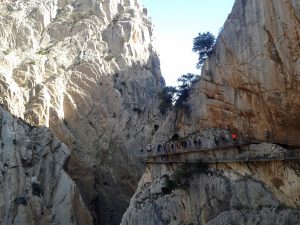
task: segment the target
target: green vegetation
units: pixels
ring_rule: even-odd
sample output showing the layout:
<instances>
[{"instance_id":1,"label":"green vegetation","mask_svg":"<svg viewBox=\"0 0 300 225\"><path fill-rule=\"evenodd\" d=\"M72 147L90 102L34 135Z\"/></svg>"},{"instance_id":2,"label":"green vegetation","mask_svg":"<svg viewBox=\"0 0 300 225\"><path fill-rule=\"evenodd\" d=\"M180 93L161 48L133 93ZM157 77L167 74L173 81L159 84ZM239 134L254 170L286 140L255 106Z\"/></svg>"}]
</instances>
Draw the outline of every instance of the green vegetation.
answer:
<instances>
[{"instance_id":1,"label":"green vegetation","mask_svg":"<svg viewBox=\"0 0 300 225\"><path fill-rule=\"evenodd\" d=\"M178 108L188 109L189 106L187 104L188 97L190 96L190 92L192 85L199 81L199 76L194 74L188 73L189 74L182 75L177 81L180 83L177 90L177 95L178 97L175 103L175 108L180 109Z\"/></svg>"},{"instance_id":2,"label":"green vegetation","mask_svg":"<svg viewBox=\"0 0 300 225\"><path fill-rule=\"evenodd\" d=\"M174 108L178 110L179 109L183 109L187 115L190 111L190 107L188 103L188 99L190 95L191 88L195 83L199 81L200 77L197 75L190 73L188 73L183 75L177 80L179 83L178 87L167 86L157 95L161 101L159 106L160 112L164 115L170 110ZM201 68L206 58L214 52L215 40L214 35L209 32L204 33L199 33L197 37L193 41L193 51L199 54L197 68Z\"/></svg>"},{"instance_id":3,"label":"green vegetation","mask_svg":"<svg viewBox=\"0 0 300 225\"><path fill-rule=\"evenodd\" d=\"M26 206L27 205L27 201L25 197L18 197L14 200L15 204L19 205L23 205Z\"/></svg>"},{"instance_id":4,"label":"green vegetation","mask_svg":"<svg viewBox=\"0 0 300 225\"><path fill-rule=\"evenodd\" d=\"M104 58L104 60L109 61L110 61L114 58L116 57L112 54L110 53L108 53Z\"/></svg>"},{"instance_id":5,"label":"green vegetation","mask_svg":"<svg viewBox=\"0 0 300 225\"><path fill-rule=\"evenodd\" d=\"M113 17L112 22L114 24L118 23L120 21L124 21L130 19L128 18L132 18L136 17L136 13L135 9L128 7L130 8L127 8L123 11L119 13L118 13Z\"/></svg>"},{"instance_id":6,"label":"green vegetation","mask_svg":"<svg viewBox=\"0 0 300 225\"><path fill-rule=\"evenodd\" d=\"M36 183L32 183L32 194L37 196L41 196L42 190L42 189L40 185L41 184Z\"/></svg>"},{"instance_id":7,"label":"green vegetation","mask_svg":"<svg viewBox=\"0 0 300 225\"><path fill-rule=\"evenodd\" d=\"M194 74L189 73L183 75L177 80L179 83L178 87L166 86L158 95L158 96L161 101L159 106L160 112L164 115L165 115L167 111L173 109L171 108L175 107L175 109L184 109L188 110L189 109L189 105L187 103L188 98L190 94L191 87L198 81L199 81L199 76Z\"/></svg>"},{"instance_id":8,"label":"green vegetation","mask_svg":"<svg viewBox=\"0 0 300 225\"><path fill-rule=\"evenodd\" d=\"M134 107L133 110L133 112L135 112L139 114L142 113L142 109L138 108L139 107Z\"/></svg>"},{"instance_id":9,"label":"green vegetation","mask_svg":"<svg viewBox=\"0 0 300 225\"><path fill-rule=\"evenodd\" d=\"M185 163L175 171L171 177L170 177L166 175L165 178L165 182L163 187L162 188L162 193L165 194L169 194L173 191L171 190L180 189L186 189L190 186L189 185L188 179L194 174L201 173L207 173L208 171L208 164L200 160L198 162L194 163Z\"/></svg>"},{"instance_id":10,"label":"green vegetation","mask_svg":"<svg viewBox=\"0 0 300 225\"><path fill-rule=\"evenodd\" d=\"M177 188L177 184L171 179L170 180L169 176L165 176L165 181L164 185L161 189L161 190L164 195L169 194L173 191L171 190L175 190Z\"/></svg>"},{"instance_id":11,"label":"green vegetation","mask_svg":"<svg viewBox=\"0 0 300 225\"><path fill-rule=\"evenodd\" d=\"M4 55L8 55L11 51L11 49L7 49L4 51L3 52Z\"/></svg>"},{"instance_id":12,"label":"green vegetation","mask_svg":"<svg viewBox=\"0 0 300 225\"><path fill-rule=\"evenodd\" d=\"M198 58L197 68L201 68L204 63L204 62L208 56L212 54L214 51L215 42L215 38L214 35L209 32L205 32L207 33L199 33L197 37L194 38L192 51L198 53L199 57Z\"/></svg>"},{"instance_id":13,"label":"green vegetation","mask_svg":"<svg viewBox=\"0 0 300 225\"><path fill-rule=\"evenodd\" d=\"M71 18L72 20L73 26L78 22L89 17L89 16L93 14L92 13L91 11L87 12L79 11L77 12L75 12L71 14Z\"/></svg>"},{"instance_id":14,"label":"green vegetation","mask_svg":"<svg viewBox=\"0 0 300 225\"><path fill-rule=\"evenodd\" d=\"M161 101L159 106L160 112L164 115L165 115L167 111L173 107L174 97L174 96L177 92L177 90L176 88L171 86L166 86L168 87L164 87L162 91L158 93L158 96L160 100Z\"/></svg>"},{"instance_id":15,"label":"green vegetation","mask_svg":"<svg viewBox=\"0 0 300 225\"><path fill-rule=\"evenodd\" d=\"M52 46L48 46L48 47L40 49L37 53L38 54L42 55L46 55L50 53L51 49Z\"/></svg>"}]
</instances>

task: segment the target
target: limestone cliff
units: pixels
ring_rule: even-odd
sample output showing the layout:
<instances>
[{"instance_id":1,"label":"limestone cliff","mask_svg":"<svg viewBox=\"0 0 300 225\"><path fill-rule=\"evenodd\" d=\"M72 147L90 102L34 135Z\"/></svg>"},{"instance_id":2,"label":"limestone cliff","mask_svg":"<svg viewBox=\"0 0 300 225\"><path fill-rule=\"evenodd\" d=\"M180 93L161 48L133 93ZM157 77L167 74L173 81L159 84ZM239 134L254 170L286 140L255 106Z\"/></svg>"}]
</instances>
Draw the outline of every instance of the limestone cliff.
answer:
<instances>
[{"instance_id":1,"label":"limestone cliff","mask_svg":"<svg viewBox=\"0 0 300 225\"><path fill-rule=\"evenodd\" d=\"M228 164L221 163L210 164L208 168L202 164L150 164L140 181L139 186L135 194L131 200L130 206L124 215L121 225L133 225L137 224L150 225L178 224L191 225L191 224L198 225L202 224L213 225L229 224L234 225L254 224L257 225L286 225L290 224L297 225L300 221L300 191L299 186L300 180L299 171L299 166L297 162L272 161L266 162L232 163ZM170 180L180 180L180 186L174 187ZM270 146L264 148L271 148L271 144Z\"/></svg>"},{"instance_id":2,"label":"limestone cliff","mask_svg":"<svg viewBox=\"0 0 300 225\"><path fill-rule=\"evenodd\" d=\"M173 133L178 132L183 136L211 127L235 130L243 135L247 135L252 139L264 140L264 129L270 130L272 141L277 143L299 145L299 115L300 111L299 92L300 57L300 8L299 1L293 0L275 1L277 0L266 1L252 0L254 1L237 0L217 39L215 54L208 58L203 66L200 80L193 88L189 101L189 115L179 112L176 117L172 114L165 124L166 129L161 131L169 138Z\"/></svg>"},{"instance_id":3,"label":"limestone cliff","mask_svg":"<svg viewBox=\"0 0 300 225\"><path fill-rule=\"evenodd\" d=\"M185 108L170 113L154 137L153 146L171 139L175 134L184 140L201 138L203 148L218 148L221 143L220 134L225 131L227 144L232 144L229 132L236 132L239 138L249 140L273 142L287 147L299 146L300 118L299 78L300 72L300 5L298 0L269 1L253 0L236 0L233 8L216 42L215 53L208 58L203 66L200 81L192 86L191 93ZM210 163L206 169L190 169L191 174L181 173L182 185L174 189L168 179L177 177L182 168L177 164L150 164L145 173L122 221L121 225L146 224L207 224L211 225L230 224L300 224L299 189L299 167L297 161L277 161L272 162L230 163ZM269 133L269 137L264 135L266 129ZM261 147L260 152L265 153L265 149Z\"/></svg>"},{"instance_id":4,"label":"limestone cliff","mask_svg":"<svg viewBox=\"0 0 300 225\"><path fill-rule=\"evenodd\" d=\"M25 123L22 119L13 118L10 113L4 110L0 106L0 130L1 134L0 163L0 224L11 225L28 225L49 224L79 225L84 224L89 225L93 225L93 220L82 199L79 191L75 184L63 169L65 161L70 155L69 149L54 136L48 128L44 127L37 128Z\"/></svg>"},{"instance_id":5,"label":"limestone cliff","mask_svg":"<svg viewBox=\"0 0 300 225\"><path fill-rule=\"evenodd\" d=\"M158 110L157 94L164 85L164 81L161 76L158 57L151 43L152 25L147 16L147 10L142 8L136 0L1 0L0 13L0 101L9 112L33 125L49 127L52 133L71 150L71 157L66 161L65 169L79 187L83 200L93 215L95 224L118 224L141 175L142 169L135 156L143 146L150 142L155 131L154 126L162 120Z\"/></svg>"}]
</instances>

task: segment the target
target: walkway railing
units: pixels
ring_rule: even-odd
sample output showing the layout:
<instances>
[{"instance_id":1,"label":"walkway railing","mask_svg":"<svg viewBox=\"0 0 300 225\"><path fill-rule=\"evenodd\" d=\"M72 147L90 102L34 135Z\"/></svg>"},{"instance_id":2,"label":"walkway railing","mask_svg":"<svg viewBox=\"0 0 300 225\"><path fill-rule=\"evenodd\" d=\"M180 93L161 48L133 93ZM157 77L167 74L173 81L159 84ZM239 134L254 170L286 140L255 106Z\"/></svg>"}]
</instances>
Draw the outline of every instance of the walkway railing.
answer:
<instances>
[{"instance_id":1,"label":"walkway railing","mask_svg":"<svg viewBox=\"0 0 300 225\"><path fill-rule=\"evenodd\" d=\"M191 163L196 163L202 161L208 163L213 163L222 162L226 163L233 162L261 161L289 160L300 160L300 148L288 149L284 149L276 145L269 146L264 149L254 148L250 148L250 143L242 143L229 146L224 146L216 148L195 148L183 150L164 152L153 154L145 155L146 161L148 163L182 163L186 162Z\"/></svg>"}]
</instances>

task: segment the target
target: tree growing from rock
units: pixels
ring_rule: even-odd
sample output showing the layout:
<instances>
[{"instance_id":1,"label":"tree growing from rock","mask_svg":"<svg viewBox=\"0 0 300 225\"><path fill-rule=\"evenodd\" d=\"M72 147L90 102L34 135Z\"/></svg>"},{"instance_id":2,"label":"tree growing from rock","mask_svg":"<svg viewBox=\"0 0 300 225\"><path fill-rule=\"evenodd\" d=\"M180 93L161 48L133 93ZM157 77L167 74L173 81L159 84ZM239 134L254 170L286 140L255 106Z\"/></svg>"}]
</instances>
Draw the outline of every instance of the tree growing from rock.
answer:
<instances>
[{"instance_id":1,"label":"tree growing from rock","mask_svg":"<svg viewBox=\"0 0 300 225\"><path fill-rule=\"evenodd\" d=\"M193 43L193 52L194 52L198 53L198 57L197 68L199 68L200 69L204 63L207 57L213 53L214 51L215 39L214 35L209 32L205 32L207 33L199 33L197 37L194 38Z\"/></svg>"},{"instance_id":2,"label":"tree growing from rock","mask_svg":"<svg viewBox=\"0 0 300 225\"><path fill-rule=\"evenodd\" d=\"M161 101L159 106L160 112L164 115L166 114L169 109L171 109L174 101L174 97L177 90L175 87L171 86L165 86L162 91L158 94L158 96Z\"/></svg>"},{"instance_id":3,"label":"tree growing from rock","mask_svg":"<svg viewBox=\"0 0 300 225\"><path fill-rule=\"evenodd\" d=\"M167 111L173 108L174 105L176 109L182 108L186 108L186 103L190 94L190 90L192 85L199 80L199 75L189 73L183 75L179 78L178 79L179 84L177 87L169 86L165 87L158 95L161 101L159 106L160 112L164 115L165 115Z\"/></svg>"},{"instance_id":4,"label":"tree growing from rock","mask_svg":"<svg viewBox=\"0 0 300 225\"><path fill-rule=\"evenodd\" d=\"M187 101L190 94L190 92L191 86L199 80L199 75L191 74L192 73L188 73L183 75L177 80L179 83L176 94L177 94L177 99L175 103L175 107L178 108L183 107Z\"/></svg>"}]
</instances>

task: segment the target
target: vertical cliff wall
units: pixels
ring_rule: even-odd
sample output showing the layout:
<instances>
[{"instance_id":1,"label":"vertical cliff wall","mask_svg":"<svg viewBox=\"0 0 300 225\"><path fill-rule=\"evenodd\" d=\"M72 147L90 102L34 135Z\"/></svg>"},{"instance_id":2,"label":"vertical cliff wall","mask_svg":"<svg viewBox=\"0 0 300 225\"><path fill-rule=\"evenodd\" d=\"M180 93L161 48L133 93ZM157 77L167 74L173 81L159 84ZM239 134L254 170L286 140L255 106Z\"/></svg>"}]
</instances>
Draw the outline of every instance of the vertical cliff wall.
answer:
<instances>
[{"instance_id":1,"label":"vertical cliff wall","mask_svg":"<svg viewBox=\"0 0 300 225\"><path fill-rule=\"evenodd\" d=\"M183 165L175 164L153 164L149 165L140 182L137 191L131 200L130 205L123 217L121 225L146 224L144 225L182 224L186 225L197 224L219 225L224 224L241 225L245 224L266 225L286 225L290 224L297 225L300 221L300 212L299 208L300 200L299 184L300 180L299 173L299 167L297 162L285 162L276 161L272 162L257 162L224 164L222 163L212 164L207 168L203 168L203 164L189 164ZM180 186L175 187L170 181L180 180Z\"/></svg>"},{"instance_id":2,"label":"vertical cliff wall","mask_svg":"<svg viewBox=\"0 0 300 225\"><path fill-rule=\"evenodd\" d=\"M175 133L183 140L192 140L196 137L201 139L203 148L217 148L221 144L220 135L221 130L228 132L227 144L233 144L229 132L236 132L240 139L274 142L287 147L299 146L299 121L300 27L300 8L299 1L291 0L278 1L236 0L231 13L226 21L215 46L215 53L208 58L203 66L200 81L192 86L190 96L185 108L171 112L154 137L153 146L171 139ZM146 224L207 224L211 225L224 224L298 224L300 216L299 203L299 162L281 161L272 162L216 163L195 165L171 163L167 164L150 164L145 173L122 221L121 225ZM265 153L266 149L258 145L259 151ZM269 131L269 137L264 136L265 130ZM270 150L273 145L266 144ZM178 184L174 186L174 179Z\"/></svg>"},{"instance_id":3,"label":"vertical cliff wall","mask_svg":"<svg viewBox=\"0 0 300 225\"><path fill-rule=\"evenodd\" d=\"M63 169L64 164L70 153L69 149L54 136L48 128L44 127L37 128L30 125L18 118L12 117L10 113L0 108L0 131L1 135L0 162L0 224L13 225L28 225L49 224L80 225L80 224L93 225L93 220L91 214L87 209L80 195L79 189L76 185Z\"/></svg>"},{"instance_id":4,"label":"vertical cliff wall","mask_svg":"<svg viewBox=\"0 0 300 225\"><path fill-rule=\"evenodd\" d=\"M96 224L118 224L141 175L141 166L135 157L143 146L150 142L155 131L154 126L160 124L161 118L158 109L157 94L165 84L160 72L159 60L151 43L152 25L147 16L147 11L140 6L136 0L95 0L91 1L77 0L51 0L9 1L3 0L0 5L0 101L8 111L33 125L49 127L53 134L70 149L71 155L64 168L71 176L78 186L84 201L93 215Z\"/></svg>"},{"instance_id":5,"label":"vertical cliff wall","mask_svg":"<svg viewBox=\"0 0 300 225\"><path fill-rule=\"evenodd\" d=\"M210 127L235 130L253 139L264 140L264 133L265 129L271 132L271 138L273 142L288 144L299 145L299 102L299 85L300 63L299 57L300 53L300 25L299 2L294 0L286 1L244 1L240 0L235 2L233 9L225 23L222 31L218 36L214 54L207 59L202 69L200 82L193 87L189 101L189 109L190 113L186 114L179 112L176 117L172 114L169 122L165 123L166 129L162 133L170 132L165 136L170 137L172 132L180 132L182 136ZM170 123L176 124L171 128Z\"/></svg>"}]
</instances>

